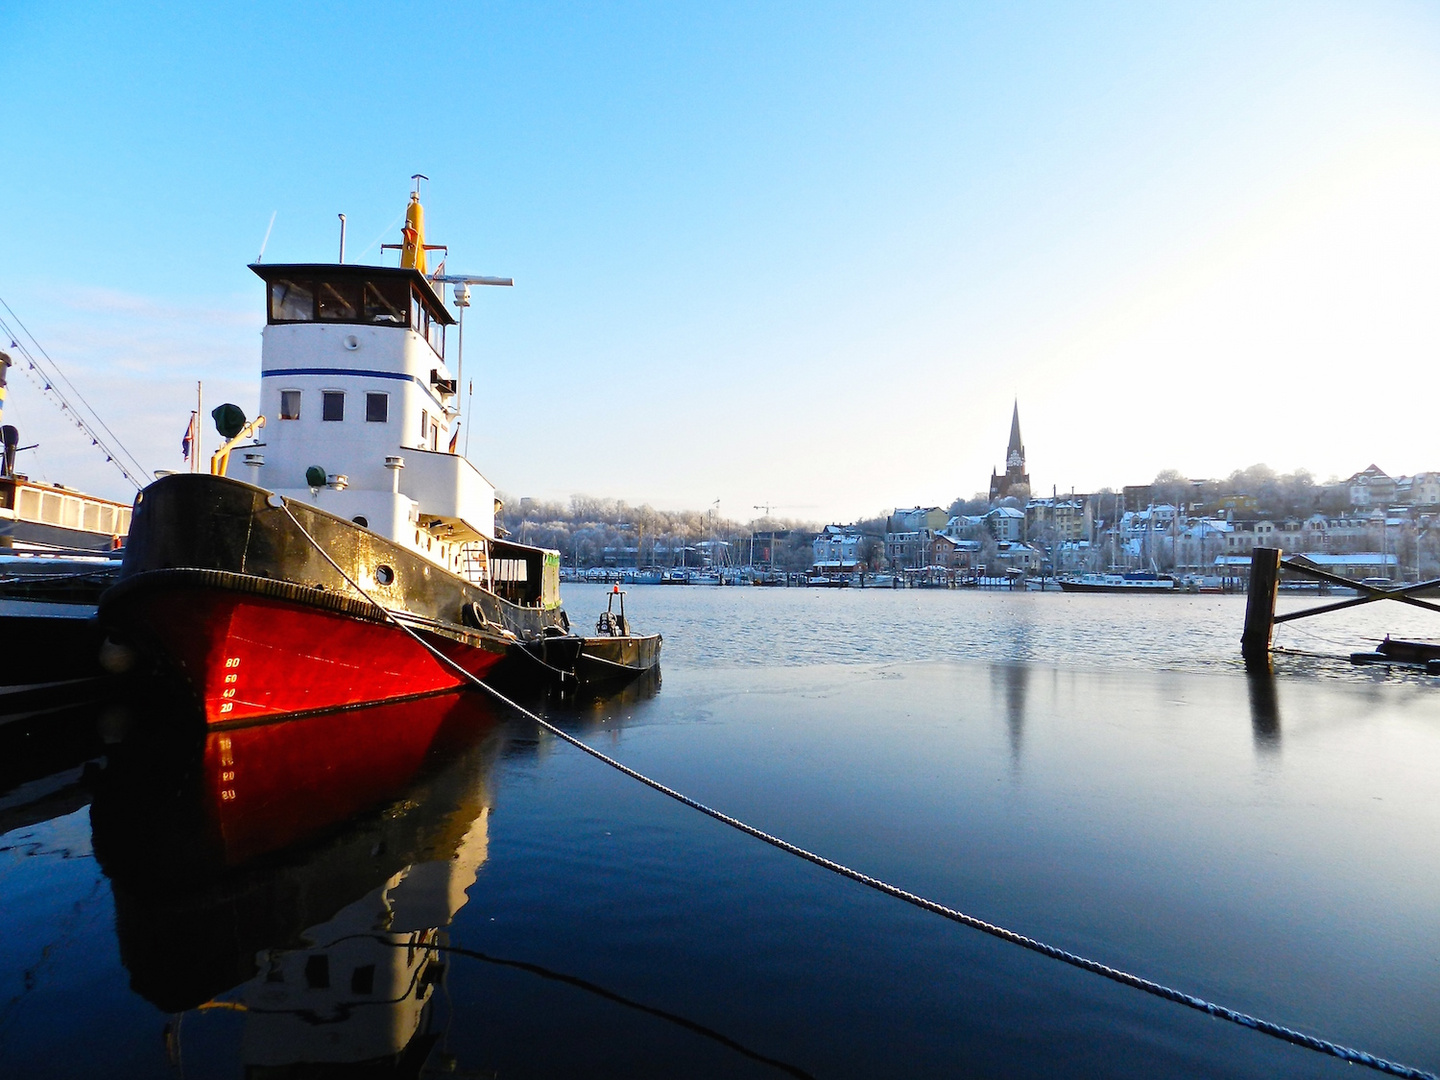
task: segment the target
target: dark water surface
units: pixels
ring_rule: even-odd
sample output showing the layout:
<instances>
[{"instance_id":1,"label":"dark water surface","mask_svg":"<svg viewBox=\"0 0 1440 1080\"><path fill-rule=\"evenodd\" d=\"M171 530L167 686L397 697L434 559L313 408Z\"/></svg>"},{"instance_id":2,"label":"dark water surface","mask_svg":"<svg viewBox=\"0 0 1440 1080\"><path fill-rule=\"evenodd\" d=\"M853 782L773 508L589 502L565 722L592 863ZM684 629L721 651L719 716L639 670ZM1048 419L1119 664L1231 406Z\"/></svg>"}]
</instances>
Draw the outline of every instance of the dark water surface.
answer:
<instances>
[{"instance_id":1,"label":"dark water surface","mask_svg":"<svg viewBox=\"0 0 1440 1080\"><path fill-rule=\"evenodd\" d=\"M231 733L229 744L151 746L142 736L165 712L147 698L56 720L109 733L112 752L82 776L84 751L27 749L0 765L0 1074L22 1076L342 1076L423 1076L1340 1076L1356 1068L1145 996L906 906L744 837L641 786L471 695ZM1432 1071L1440 1065L1440 687L1423 678L1285 657L1275 678L1247 678L1236 659L1244 599L637 587L627 599L636 625L665 632L664 685L586 708L544 706L552 720L635 768L789 840L953 907L1226 1005ZM1406 623L1366 608L1350 623L1318 624L1292 645L1341 653ZM567 587L574 616L602 606L601 589Z\"/></svg>"}]
</instances>

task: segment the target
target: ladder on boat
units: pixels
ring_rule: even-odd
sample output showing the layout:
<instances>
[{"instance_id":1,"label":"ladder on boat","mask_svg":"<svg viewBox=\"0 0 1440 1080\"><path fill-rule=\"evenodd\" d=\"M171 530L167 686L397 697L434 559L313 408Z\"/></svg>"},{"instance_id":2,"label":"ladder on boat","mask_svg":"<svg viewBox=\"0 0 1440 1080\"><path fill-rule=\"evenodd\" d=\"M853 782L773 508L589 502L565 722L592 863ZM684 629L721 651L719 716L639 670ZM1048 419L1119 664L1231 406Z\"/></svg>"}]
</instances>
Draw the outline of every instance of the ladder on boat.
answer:
<instances>
[{"instance_id":1,"label":"ladder on boat","mask_svg":"<svg viewBox=\"0 0 1440 1080\"><path fill-rule=\"evenodd\" d=\"M464 543L461 548L462 556L462 576L472 585L489 588L490 584L488 569L487 549L483 542L477 543Z\"/></svg>"}]
</instances>

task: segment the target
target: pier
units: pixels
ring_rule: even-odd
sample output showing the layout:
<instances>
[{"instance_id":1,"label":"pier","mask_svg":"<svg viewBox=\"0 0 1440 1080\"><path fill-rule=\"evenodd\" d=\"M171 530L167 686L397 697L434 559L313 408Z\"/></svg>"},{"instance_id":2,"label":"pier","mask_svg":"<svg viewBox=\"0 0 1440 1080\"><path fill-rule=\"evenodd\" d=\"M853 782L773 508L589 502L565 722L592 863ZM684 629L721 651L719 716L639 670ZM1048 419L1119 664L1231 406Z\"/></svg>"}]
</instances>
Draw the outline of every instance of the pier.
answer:
<instances>
[{"instance_id":1,"label":"pier","mask_svg":"<svg viewBox=\"0 0 1440 1080\"><path fill-rule=\"evenodd\" d=\"M1301 556L1285 557L1278 547L1256 547L1252 554L1250 579L1241 650L1247 669L1270 670L1274 629L1276 625L1389 600L1440 614L1440 605L1418 597L1440 593L1440 578L1403 585L1351 579L1320 569ZM1276 602L1282 571L1315 581L1322 587L1351 589L1358 593L1356 597L1280 614L1276 614ZM1440 674L1440 645L1416 642L1392 642L1388 636L1378 651L1351 653L1350 660L1355 663L1399 664L1424 668L1428 674Z\"/></svg>"}]
</instances>

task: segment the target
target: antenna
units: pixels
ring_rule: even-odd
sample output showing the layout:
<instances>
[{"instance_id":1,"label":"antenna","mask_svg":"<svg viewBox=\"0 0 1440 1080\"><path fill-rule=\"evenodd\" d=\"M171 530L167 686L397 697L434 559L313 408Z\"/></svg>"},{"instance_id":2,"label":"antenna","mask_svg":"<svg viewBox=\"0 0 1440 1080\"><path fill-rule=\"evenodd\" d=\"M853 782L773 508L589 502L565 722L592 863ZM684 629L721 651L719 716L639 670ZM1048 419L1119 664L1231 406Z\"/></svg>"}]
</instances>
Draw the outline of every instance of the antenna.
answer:
<instances>
[{"instance_id":1,"label":"antenna","mask_svg":"<svg viewBox=\"0 0 1440 1080\"><path fill-rule=\"evenodd\" d=\"M260 263L263 259L263 255L269 239L278 210L273 211L258 255L255 262Z\"/></svg>"},{"instance_id":2,"label":"antenna","mask_svg":"<svg viewBox=\"0 0 1440 1080\"><path fill-rule=\"evenodd\" d=\"M413 192L417 197L420 195L421 186L421 181L428 181L429 177L423 174L417 173L412 175L411 179L415 182Z\"/></svg>"}]
</instances>

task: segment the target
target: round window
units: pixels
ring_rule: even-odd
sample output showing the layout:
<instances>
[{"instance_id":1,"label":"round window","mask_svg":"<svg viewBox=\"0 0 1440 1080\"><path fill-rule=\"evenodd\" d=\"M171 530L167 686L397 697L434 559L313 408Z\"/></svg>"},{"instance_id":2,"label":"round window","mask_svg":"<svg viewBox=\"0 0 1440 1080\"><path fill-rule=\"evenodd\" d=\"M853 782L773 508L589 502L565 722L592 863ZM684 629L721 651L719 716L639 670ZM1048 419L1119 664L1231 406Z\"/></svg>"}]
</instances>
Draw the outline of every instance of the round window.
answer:
<instances>
[{"instance_id":1,"label":"round window","mask_svg":"<svg viewBox=\"0 0 1440 1080\"><path fill-rule=\"evenodd\" d=\"M375 578L378 584L387 586L393 583L395 579L395 574L392 568L387 565L382 564L376 567Z\"/></svg>"}]
</instances>

